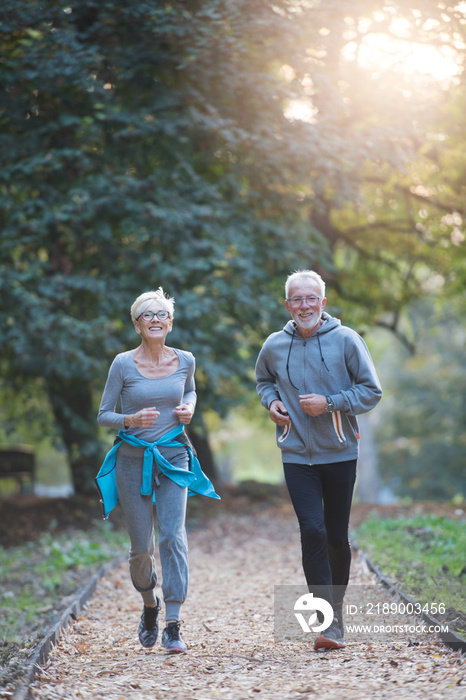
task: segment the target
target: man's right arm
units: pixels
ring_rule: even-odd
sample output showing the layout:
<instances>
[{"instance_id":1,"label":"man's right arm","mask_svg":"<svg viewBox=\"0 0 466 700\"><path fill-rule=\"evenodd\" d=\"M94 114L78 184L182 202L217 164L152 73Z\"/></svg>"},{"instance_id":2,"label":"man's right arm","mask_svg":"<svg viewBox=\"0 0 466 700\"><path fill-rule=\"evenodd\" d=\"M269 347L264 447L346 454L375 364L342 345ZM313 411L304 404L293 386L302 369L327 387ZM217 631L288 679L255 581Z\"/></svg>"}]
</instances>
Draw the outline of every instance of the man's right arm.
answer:
<instances>
[{"instance_id":1,"label":"man's right arm","mask_svg":"<svg viewBox=\"0 0 466 700\"><path fill-rule=\"evenodd\" d=\"M276 384L276 377L271 366L267 361L267 353L263 346L259 354L256 364L255 370L257 383L257 391L261 399L262 405L269 410L270 419L275 423L280 426L288 424L291 420L289 416L285 405L281 400Z\"/></svg>"}]
</instances>

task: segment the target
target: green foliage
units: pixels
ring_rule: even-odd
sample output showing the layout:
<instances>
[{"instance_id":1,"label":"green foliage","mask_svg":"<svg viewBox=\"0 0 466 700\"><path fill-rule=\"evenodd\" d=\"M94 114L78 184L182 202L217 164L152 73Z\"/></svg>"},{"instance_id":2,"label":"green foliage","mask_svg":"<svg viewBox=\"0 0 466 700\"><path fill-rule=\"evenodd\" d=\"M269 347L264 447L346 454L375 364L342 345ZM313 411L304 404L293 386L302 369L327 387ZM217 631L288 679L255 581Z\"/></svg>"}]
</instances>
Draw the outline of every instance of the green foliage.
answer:
<instances>
[{"instance_id":1,"label":"green foliage","mask_svg":"<svg viewBox=\"0 0 466 700\"><path fill-rule=\"evenodd\" d=\"M242 405L239 409L233 410L222 420L215 414L209 414L208 418L209 434L212 448L215 454L220 478L227 483L231 482L236 483L246 481L262 482L272 484L279 484L283 482L283 469L280 451L276 448L274 424L270 421L269 416L257 400L255 396L251 396L249 404Z\"/></svg>"},{"instance_id":2,"label":"green foliage","mask_svg":"<svg viewBox=\"0 0 466 700\"><path fill-rule=\"evenodd\" d=\"M370 33L396 34L396 19L409 22L405 41L448 45L462 70L464 55L454 47L465 26L452 4L400 3L393 9L378 0L356 6L347 0L312 3L210 0L187 3L102 1L98 3L4 0L0 28L0 74L4 88L0 98L0 323L4 386L27 390L39 377L60 435L69 455L77 491L89 489L103 451L95 421L96 407L111 357L135 343L128 311L137 293L161 284L178 302L172 343L193 351L197 358L200 407L224 414L253 387L252 365L262 340L286 320L281 306L284 276L297 267L313 267L325 274L333 289L332 308L360 330L379 321L396 328L401 307L418 294L431 270L447 276L459 294L464 287L464 248L443 215L458 216L462 162L455 149L462 143L461 87L455 87L444 113L431 108L440 93L435 86L360 65L353 52ZM427 187L426 206L435 223L426 235L416 225L426 221L414 207L422 187ZM440 202L438 178L444 163L451 163L454 180ZM313 116L307 122L294 117L292 107L307 107Z\"/></svg>"},{"instance_id":3,"label":"green foliage","mask_svg":"<svg viewBox=\"0 0 466 700\"><path fill-rule=\"evenodd\" d=\"M0 588L2 592L0 607L0 618L3 641L12 641L16 636L17 630L23 628L26 623L33 623L39 613L43 613L49 604L52 610L57 598L64 598L71 593L75 593L77 572L85 567L91 575L98 567L122 553L128 547L128 538L126 533L112 530L109 523L98 523L90 538L89 533L75 531L71 539L66 535L57 536L50 533L45 533L32 543L24 546L7 549L0 548Z\"/></svg>"},{"instance_id":4,"label":"green foliage","mask_svg":"<svg viewBox=\"0 0 466 700\"><path fill-rule=\"evenodd\" d=\"M409 319L413 335L416 340L417 352L413 355L390 343L378 365L384 391L384 398L378 411L377 437L380 447L380 476L398 498L437 500L449 500L458 495L466 495L464 472L464 454L466 443L465 399L466 395L466 381L463 369L466 338L453 306L436 312L430 298L411 307Z\"/></svg>"},{"instance_id":5,"label":"green foliage","mask_svg":"<svg viewBox=\"0 0 466 700\"><path fill-rule=\"evenodd\" d=\"M54 443L59 443L59 435L53 423L53 415L45 394L44 382L41 377L32 378L25 384L22 378L7 377L8 367L7 363L2 363L2 370L0 380L0 409L1 413L0 442L5 443L13 443L38 444L46 434ZM23 408L18 413L18 404Z\"/></svg>"},{"instance_id":6,"label":"green foliage","mask_svg":"<svg viewBox=\"0 0 466 700\"><path fill-rule=\"evenodd\" d=\"M296 153L295 128L284 118L278 80L262 80L268 64L291 49L291 37L281 45L277 32L285 20L268 5L241 3L232 11L221 2L202 3L197 10L148 2L134 6L118 1L72 6L48 1L38 10L27 1L5 3L1 42L6 90L0 108L3 165L0 182L2 212L1 279L1 323L5 331L0 346L17 384L41 376L71 459L77 488L86 488L85 472L95 473L98 451L97 432L92 420L94 392L102 387L108 363L115 353L134 342L127 314L134 296L161 283L177 300L176 332L172 340L194 352L199 362L198 386L203 403L224 412L231 401L238 401L242 384L251 385L251 374L244 361L254 353L276 313L277 281L297 263L305 246L307 259L324 256L325 244L302 217L294 189L283 185ZM265 40L260 52L253 39L260 24Z\"/></svg>"},{"instance_id":7,"label":"green foliage","mask_svg":"<svg viewBox=\"0 0 466 700\"><path fill-rule=\"evenodd\" d=\"M414 517L393 519L389 518L375 519L370 517L355 531L355 537L358 544L387 576L393 575L404 592L416 595L418 600L429 603L444 603L446 607L452 606L460 610L464 610L463 581L466 558L466 533L464 519L453 520L443 516L427 515L419 515Z\"/></svg>"},{"instance_id":8,"label":"green foliage","mask_svg":"<svg viewBox=\"0 0 466 700\"><path fill-rule=\"evenodd\" d=\"M450 299L465 292L464 202L465 198L464 158L465 146L462 124L466 95L462 78L466 53L459 47L465 36L466 19L454 4L422 3L409 2L382 8L375 3L369 3L377 11L351 27L352 39L362 52L365 40L373 36L383 44L388 37L402 45L407 54L419 47L431 46L439 49L438 60L444 55L452 56L459 72L456 78L434 81L427 74L407 72L399 55L362 65L356 61L339 61L338 76L343 82L347 119L364 131L372 147L358 172L358 194L336 209L329 200L327 223L328 236L333 244L334 259L338 272L335 282L338 311L362 330L369 325L378 325L394 332L410 350L415 349L415 341L403 327L403 316L408 304L432 292ZM345 33L341 41L349 49L349 36Z\"/></svg>"}]
</instances>

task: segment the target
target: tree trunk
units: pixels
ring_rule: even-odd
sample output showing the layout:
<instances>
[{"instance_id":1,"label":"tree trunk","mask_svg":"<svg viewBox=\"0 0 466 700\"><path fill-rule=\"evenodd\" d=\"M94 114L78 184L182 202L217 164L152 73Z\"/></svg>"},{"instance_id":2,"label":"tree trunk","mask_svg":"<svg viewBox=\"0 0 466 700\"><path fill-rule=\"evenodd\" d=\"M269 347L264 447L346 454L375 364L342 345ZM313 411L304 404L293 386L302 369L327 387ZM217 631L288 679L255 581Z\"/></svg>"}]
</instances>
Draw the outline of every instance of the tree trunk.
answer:
<instances>
[{"instance_id":1,"label":"tree trunk","mask_svg":"<svg viewBox=\"0 0 466 700\"><path fill-rule=\"evenodd\" d=\"M98 428L96 420L92 420L94 409L92 389L91 384L81 380L56 378L46 380L46 385L55 418L59 426L61 436L67 451L75 492L79 494L90 493L97 493L94 480L102 460L102 450L98 437Z\"/></svg>"}]
</instances>

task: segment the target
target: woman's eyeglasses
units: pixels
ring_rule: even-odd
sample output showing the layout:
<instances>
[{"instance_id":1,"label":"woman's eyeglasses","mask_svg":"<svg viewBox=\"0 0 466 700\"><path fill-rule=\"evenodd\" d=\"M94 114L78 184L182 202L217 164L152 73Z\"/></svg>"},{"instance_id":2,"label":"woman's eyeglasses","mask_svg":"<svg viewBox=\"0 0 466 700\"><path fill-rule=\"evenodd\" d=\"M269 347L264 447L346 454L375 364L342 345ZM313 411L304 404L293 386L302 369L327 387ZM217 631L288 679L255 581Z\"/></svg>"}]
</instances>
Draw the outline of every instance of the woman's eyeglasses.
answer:
<instances>
[{"instance_id":1,"label":"woman's eyeglasses","mask_svg":"<svg viewBox=\"0 0 466 700\"><path fill-rule=\"evenodd\" d=\"M146 322L151 322L156 316L159 321L164 321L170 318L170 313L165 310L160 310L156 312L146 311L141 313L137 320L141 319Z\"/></svg>"}]
</instances>

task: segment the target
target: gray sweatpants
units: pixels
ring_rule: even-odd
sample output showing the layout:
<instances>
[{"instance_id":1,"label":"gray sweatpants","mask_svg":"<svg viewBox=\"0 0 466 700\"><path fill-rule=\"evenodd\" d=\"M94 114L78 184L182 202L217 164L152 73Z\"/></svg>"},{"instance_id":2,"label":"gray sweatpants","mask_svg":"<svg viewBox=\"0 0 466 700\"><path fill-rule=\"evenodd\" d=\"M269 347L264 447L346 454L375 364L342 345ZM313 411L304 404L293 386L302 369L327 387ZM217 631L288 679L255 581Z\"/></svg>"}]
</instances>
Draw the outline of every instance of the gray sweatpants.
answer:
<instances>
[{"instance_id":1,"label":"gray sweatpants","mask_svg":"<svg viewBox=\"0 0 466 700\"><path fill-rule=\"evenodd\" d=\"M155 551L154 517L152 496L142 496L140 492L142 481L143 449L123 443L118 450L116 462L116 478L121 505L130 539L129 566L133 585L141 594L145 605L154 603L157 578L154 555ZM171 479L162 474L154 462L153 473L153 484L156 496L156 510L159 535L159 549L162 571L162 589L165 606L165 618L179 620L180 608L186 597L188 582L188 552L185 522L186 516L187 489L179 486ZM163 448L163 455L175 466L188 469L188 458L185 448Z\"/></svg>"}]
</instances>

